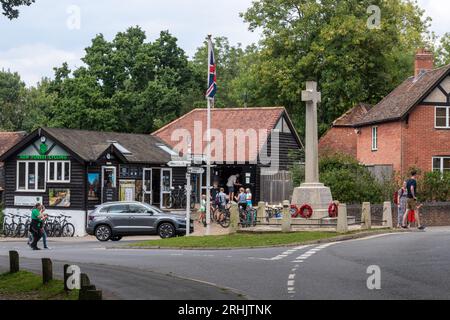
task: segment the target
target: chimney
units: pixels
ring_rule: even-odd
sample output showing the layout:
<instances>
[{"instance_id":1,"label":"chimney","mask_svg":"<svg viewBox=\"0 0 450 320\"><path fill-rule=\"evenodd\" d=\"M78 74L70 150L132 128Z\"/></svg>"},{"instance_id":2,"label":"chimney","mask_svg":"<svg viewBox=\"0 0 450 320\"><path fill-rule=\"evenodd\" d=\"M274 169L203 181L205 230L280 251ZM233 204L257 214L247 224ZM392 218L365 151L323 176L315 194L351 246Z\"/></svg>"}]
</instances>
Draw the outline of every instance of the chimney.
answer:
<instances>
[{"instance_id":1,"label":"chimney","mask_svg":"<svg viewBox=\"0 0 450 320\"><path fill-rule=\"evenodd\" d=\"M423 49L418 49L415 59L415 76L416 78L423 74L423 73L434 69L434 57L433 53L429 50L422 48Z\"/></svg>"}]
</instances>

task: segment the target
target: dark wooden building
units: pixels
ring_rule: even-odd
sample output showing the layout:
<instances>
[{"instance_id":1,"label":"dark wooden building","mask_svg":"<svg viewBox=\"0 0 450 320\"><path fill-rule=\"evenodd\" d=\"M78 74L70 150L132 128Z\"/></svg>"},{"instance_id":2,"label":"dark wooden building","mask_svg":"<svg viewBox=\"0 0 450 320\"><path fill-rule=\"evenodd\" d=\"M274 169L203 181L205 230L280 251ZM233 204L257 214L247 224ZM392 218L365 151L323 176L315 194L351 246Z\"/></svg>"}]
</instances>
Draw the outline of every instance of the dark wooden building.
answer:
<instances>
[{"instance_id":1,"label":"dark wooden building","mask_svg":"<svg viewBox=\"0 0 450 320\"><path fill-rule=\"evenodd\" d=\"M0 132L0 156L9 149L21 140L26 134L25 132ZM4 166L2 162L0 162L0 203L4 202L3 201L3 194L5 185Z\"/></svg>"},{"instance_id":2,"label":"dark wooden building","mask_svg":"<svg viewBox=\"0 0 450 320\"><path fill-rule=\"evenodd\" d=\"M233 174L240 174L240 184L251 189L254 202L263 201L277 204L285 200L289 200L292 195L293 186L290 172L290 168L294 161L300 160L299 155L303 149L303 145L285 108L281 107L264 107L259 108L219 108L211 110L211 151L213 167L211 183L217 182L221 186L226 187L227 179ZM204 160L206 152L207 109L195 109L152 134L161 139L179 153L186 155L190 146L190 151ZM193 176L193 185L198 197L200 192L205 193L206 189L206 181L205 174Z\"/></svg>"},{"instance_id":3,"label":"dark wooden building","mask_svg":"<svg viewBox=\"0 0 450 320\"><path fill-rule=\"evenodd\" d=\"M143 201L161 207L171 192L171 188L186 184L186 168L172 168L167 165L177 154L159 138L149 135L102 132L49 128L41 128L28 135L3 154L0 158L0 162L4 162L5 176L5 212L29 214L31 207L38 202L43 203L50 214L64 213L71 216L78 235L84 235L87 213L100 203L112 201Z\"/></svg>"}]
</instances>

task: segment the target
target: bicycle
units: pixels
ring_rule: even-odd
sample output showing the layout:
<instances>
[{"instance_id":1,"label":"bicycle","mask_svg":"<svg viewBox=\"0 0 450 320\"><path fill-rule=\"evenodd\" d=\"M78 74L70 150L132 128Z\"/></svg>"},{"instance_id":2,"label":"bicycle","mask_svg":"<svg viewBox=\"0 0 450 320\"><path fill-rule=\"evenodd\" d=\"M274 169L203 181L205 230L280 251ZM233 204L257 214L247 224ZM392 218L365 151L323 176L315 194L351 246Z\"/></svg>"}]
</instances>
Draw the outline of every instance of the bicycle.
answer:
<instances>
[{"instance_id":1,"label":"bicycle","mask_svg":"<svg viewBox=\"0 0 450 320\"><path fill-rule=\"evenodd\" d=\"M270 219L276 218L280 218L282 215L282 208L278 207L266 207L266 212L265 217L268 224L270 221Z\"/></svg>"},{"instance_id":2,"label":"bicycle","mask_svg":"<svg viewBox=\"0 0 450 320\"><path fill-rule=\"evenodd\" d=\"M15 215L15 217L18 217L18 221L16 229L12 232L14 232L13 237L17 237L21 238L25 237L27 228L26 224L22 222L22 219L27 217L19 215Z\"/></svg>"},{"instance_id":3,"label":"bicycle","mask_svg":"<svg viewBox=\"0 0 450 320\"><path fill-rule=\"evenodd\" d=\"M230 225L230 218L231 216L229 208L225 207L226 208L220 208L218 209L219 211L218 221L217 221L220 226L224 228L228 228Z\"/></svg>"},{"instance_id":4,"label":"bicycle","mask_svg":"<svg viewBox=\"0 0 450 320\"><path fill-rule=\"evenodd\" d=\"M186 207L187 201L187 193L186 189L180 186L179 187L178 189L174 188L171 188L171 193L169 197L165 200L164 206L169 209L184 208ZM190 196L191 197L190 208L194 210L196 202L196 197L192 192Z\"/></svg>"},{"instance_id":5,"label":"bicycle","mask_svg":"<svg viewBox=\"0 0 450 320\"><path fill-rule=\"evenodd\" d=\"M48 237L59 237L62 232L62 227L58 220L57 222L58 217L56 216L51 216L49 215L44 225L44 229Z\"/></svg>"},{"instance_id":6,"label":"bicycle","mask_svg":"<svg viewBox=\"0 0 450 320\"><path fill-rule=\"evenodd\" d=\"M73 237L75 233L75 227L72 223L68 222L67 218L72 218L71 216L61 215L59 216L63 218L63 219L59 221L62 226L62 228L61 233L62 237Z\"/></svg>"},{"instance_id":7,"label":"bicycle","mask_svg":"<svg viewBox=\"0 0 450 320\"><path fill-rule=\"evenodd\" d=\"M8 223L8 218L12 220L13 219L12 215L8 214L4 214L3 221L2 233L4 237L9 237L11 233L11 225L12 224Z\"/></svg>"}]
</instances>

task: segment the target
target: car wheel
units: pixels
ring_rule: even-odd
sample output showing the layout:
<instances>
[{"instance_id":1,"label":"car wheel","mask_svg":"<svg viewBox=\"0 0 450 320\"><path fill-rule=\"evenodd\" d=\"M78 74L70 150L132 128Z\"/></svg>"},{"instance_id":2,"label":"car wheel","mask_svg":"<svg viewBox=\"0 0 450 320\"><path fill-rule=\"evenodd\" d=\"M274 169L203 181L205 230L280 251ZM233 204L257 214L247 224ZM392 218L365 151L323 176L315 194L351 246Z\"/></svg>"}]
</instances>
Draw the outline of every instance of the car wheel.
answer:
<instances>
[{"instance_id":1,"label":"car wheel","mask_svg":"<svg viewBox=\"0 0 450 320\"><path fill-rule=\"evenodd\" d=\"M170 223L163 223L159 226L158 231L158 233L161 238L163 239L170 238L175 236L175 230L174 226Z\"/></svg>"},{"instance_id":2,"label":"car wheel","mask_svg":"<svg viewBox=\"0 0 450 320\"><path fill-rule=\"evenodd\" d=\"M114 236L110 238L112 239L111 240L115 242L120 241L122 238L122 236Z\"/></svg>"},{"instance_id":3,"label":"car wheel","mask_svg":"<svg viewBox=\"0 0 450 320\"><path fill-rule=\"evenodd\" d=\"M111 229L109 226L105 225L101 225L95 229L95 235L98 241L104 242L108 241L111 237Z\"/></svg>"}]
</instances>

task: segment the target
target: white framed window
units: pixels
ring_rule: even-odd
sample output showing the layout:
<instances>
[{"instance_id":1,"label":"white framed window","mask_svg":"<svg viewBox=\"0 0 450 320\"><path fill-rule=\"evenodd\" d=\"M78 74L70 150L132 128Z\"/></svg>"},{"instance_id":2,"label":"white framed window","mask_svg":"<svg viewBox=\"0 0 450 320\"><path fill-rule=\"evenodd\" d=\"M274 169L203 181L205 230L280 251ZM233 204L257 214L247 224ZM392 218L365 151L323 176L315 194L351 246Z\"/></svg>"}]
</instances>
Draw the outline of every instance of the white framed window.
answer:
<instances>
[{"instance_id":1,"label":"white framed window","mask_svg":"<svg viewBox=\"0 0 450 320\"><path fill-rule=\"evenodd\" d=\"M450 106L446 106L448 107L435 107L435 128L440 129L450 129Z\"/></svg>"},{"instance_id":2,"label":"white framed window","mask_svg":"<svg viewBox=\"0 0 450 320\"><path fill-rule=\"evenodd\" d=\"M45 192L46 190L46 161L17 161L17 191L26 192Z\"/></svg>"},{"instance_id":3,"label":"white framed window","mask_svg":"<svg viewBox=\"0 0 450 320\"><path fill-rule=\"evenodd\" d=\"M372 151L377 151L378 149L378 128L379 127L375 126L373 127L372 128Z\"/></svg>"},{"instance_id":4,"label":"white framed window","mask_svg":"<svg viewBox=\"0 0 450 320\"><path fill-rule=\"evenodd\" d=\"M69 161L49 161L48 164L48 175L47 182L52 183L70 183L71 169L71 162Z\"/></svg>"},{"instance_id":5,"label":"white framed window","mask_svg":"<svg viewBox=\"0 0 450 320\"><path fill-rule=\"evenodd\" d=\"M450 172L450 156L446 157L433 157L433 171L437 171L442 173L443 174L445 172Z\"/></svg>"}]
</instances>

